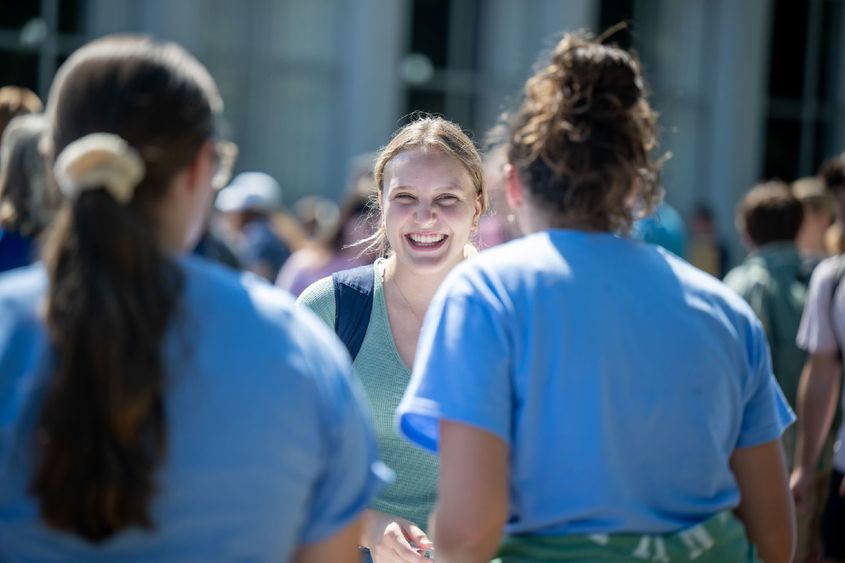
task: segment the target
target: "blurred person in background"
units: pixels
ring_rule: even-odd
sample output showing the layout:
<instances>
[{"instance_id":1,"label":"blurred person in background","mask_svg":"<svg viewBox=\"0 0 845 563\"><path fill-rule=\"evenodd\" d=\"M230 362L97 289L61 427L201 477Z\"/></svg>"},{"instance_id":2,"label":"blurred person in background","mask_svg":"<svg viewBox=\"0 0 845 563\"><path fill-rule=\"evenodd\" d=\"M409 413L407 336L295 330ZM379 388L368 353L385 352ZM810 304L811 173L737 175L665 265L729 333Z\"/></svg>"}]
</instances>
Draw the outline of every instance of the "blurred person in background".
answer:
<instances>
[{"instance_id":1,"label":"blurred person in background","mask_svg":"<svg viewBox=\"0 0 845 563\"><path fill-rule=\"evenodd\" d=\"M842 386L842 354L845 349L845 292L842 287L842 281L845 276L845 256L837 255L821 262L814 271L797 339L797 344L809 354L800 379L797 403L798 422L791 485L798 513L811 514L817 510L817 503L822 503L820 524L823 556L829 561L845 561L845 444L845 425L840 425L833 446L832 470L828 479L828 465L825 461L831 428L836 417L838 403L845 407L845 390ZM818 174L834 199L836 211L840 224L845 216L845 153L826 160Z\"/></svg>"},{"instance_id":2,"label":"blurred person in background","mask_svg":"<svg viewBox=\"0 0 845 563\"><path fill-rule=\"evenodd\" d=\"M813 266L804 259L795 243L804 221L804 207L786 184L778 180L756 186L746 194L740 204L737 219L737 227L750 254L741 264L730 271L725 278L724 282L746 300L762 323L771 351L773 372L791 407L795 408L799 378L806 358L806 353L795 344ZM789 466L794 447L794 427L784 431L783 440Z\"/></svg>"},{"instance_id":3,"label":"blurred person in background","mask_svg":"<svg viewBox=\"0 0 845 563\"><path fill-rule=\"evenodd\" d=\"M215 137L214 123L222 105L215 83L202 65L177 45L133 36L113 36L94 41L72 54L59 70L50 93L50 143L56 181L65 197L40 264L0 275L0 436L0 559L11 561L288 561L316 563L356 561L360 514L380 482L374 437L350 374L349 360L334 336L283 292L186 254L200 234L216 186L225 183L224 142Z\"/></svg>"},{"instance_id":4,"label":"blurred person in background","mask_svg":"<svg viewBox=\"0 0 845 563\"><path fill-rule=\"evenodd\" d=\"M845 178L839 166L839 159L835 157L824 162L820 170L819 176L828 192L833 196L836 219L825 235L826 246L829 254L834 255L845 253L845 230L843 230L843 222L845 222L845 206L839 197L845 189Z\"/></svg>"},{"instance_id":5,"label":"blurred person in background","mask_svg":"<svg viewBox=\"0 0 845 563\"><path fill-rule=\"evenodd\" d=\"M713 562L763 561L789 563L793 547L793 518L780 435L794 418L772 374L764 331L748 305L721 283L663 249L627 238L638 211L650 212L660 201L659 164L653 157L657 127L637 60L625 51L589 40L589 36L566 34L526 84L525 97L508 130L508 200L526 237L486 251L455 268L432 302L420 340L412 377L395 422L406 439L440 456L438 501L429 527L439 561L488 561L498 550L502 562L650 560Z\"/></svg>"},{"instance_id":6,"label":"blurred person in background","mask_svg":"<svg viewBox=\"0 0 845 563\"><path fill-rule=\"evenodd\" d=\"M469 242L487 205L481 159L472 142L456 124L435 116L416 119L398 131L376 159L374 174L380 221L379 230L362 244L377 251L380 257L373 266L344 271L313 284L297 300L314 311L345 340L370 402L383 459L396 473L396 481L385 489L369 507L360 543L376 563L427 561L423 555L432 545L424 530L436 496L437 470L436 457L413 447L399 437L392 418L409 380L421 324L433 295L451 268L476 252ZM362 308L349 307L349 291L368 296ZM344 334L351 320L360 331L357 346Z\"/></svg>"},{"instance_id":7,"label":"blurred person in background","mask_svg":"<svg viewBox=\"0 0 845 563\"><path fill-rule=\"evenodd\" d=\"M635 223L633 232L633 236L648 243L660 246L668 250L677 256L686 259L688 242L686 225L682 217L674 208L664 201L658 207L653 213Z\"/></svg>"},{"instance_id":8,"label":"blurred person in background","mask_svg":"<svg viewBox=\"0 0 845 563\"><path fill-rule=\"evenodd\" d=\"M231 184L222 190L217 197L215 207L221 213L227 237L241 265L246 269L255 273L271 282L275 280L281 268L290 255L291 250L280 237L273 226L272 215L282 210L283 206L281 188L274 178L267 174L259 172L244 172L235 177Z\"/></svg>"},{"instance_id":9,"label":"blurred person in background","mask_svg":"<svg viewBox=\"0 0 845 563\"><path fill-rule=\"evenodd\" d=\"M193 251L194 254L203 258L220 263L234 270L239 270L243 268L234 251L229 245L224 238L217 235L214 229L209 226L205 228Z\"/></svg>"},{"instance_id":10,"label":"blurred person in background","mask_svg":"<svg viewBox=\"0 0 845 563\"><path fill-rule=\"evenodd\" d=\"M6 128L0 141L0 272L27 265L38 259L38 248L39 238L51 222L60 201L59 193L47 179L45 157L42 151L42 141L48 125L47 118L41 114L28 114L14 118Z\"/></svg>"},{"instance_id":11,"label":"blurred person in background","mask_svg":"<svg viewBox=\"0 0 845 563\"><path fill-rule=\"evenodd\" d=\"M306 288L315 282L338 271L352 268L373 262L375 256L354 245L370 237L378 229L370 212L371 195L355 191L350 194L342 205L340 215L336 224L322 239L307 243L305 247L293 253L280 271L275 284L296 296L300 295Z\"/></svg>"},{"instance_id":12,"label":"blurred person in background","mask_svg":"<svg viewBox=\"0 0 845 563\"><path fill-rule=\"evenodd\" d=\"M2 135L8 125L15 117L28 114L39 113L43 111L43 105L39 97L33 92L26 88L15 86L5 86L0 89L0 135Z\"/></svg>"},{"instance_id":13,"label":"blurred person in background","mask_svg":"<svg viewBox=\"0 0 845 563\"><path fill-rule=\"evenodd\" d=\"M340 211L338 205L333 201L327 198L320 196L313 195L300 198L294 205L294 213L300 224L303 227L306 237L311 240L316 240L324 236L328 231L332 230L338 219Z\"/></svg>"},{"instance_id":14,"label":"blurred person in background","mask_svg":"<svg viewBox=\"0 0 845 563\"><path fill-rule=\"evenodd\" d=\"M805 257L815 264L830 255L826 241L826 234L835 220L834 200L831 194L826 188L823 181L817 177L806 177L797 180L791 184L791 189L796 198L802 203L804 211L804 217L800 231L796 239L796 245Z\"/></svg>"},{"instance_id":15,"label":"blurred person in background","mask_svg":"<svg viewBox=\"0 0 845 563\"><path fill-rule=\"evenodd\" d=\"M497 146L488 151L483 158L483 164L485 184L489 199L488 211L480 218L476 244L480 250L500 245L518 236L514 220L505 200L505 181L504 168L507 163L506 156L503 147Z\"/></svg>"},{"instance_id":16,"label":"blurred person in background","mask_svg":"<svg viewBox=\"0 0 845 563\"><path fill-rule=\"evenodd\" d=\"M690 229L687 253L689 262L698 268L720 279L727 273L729 259L727 246L718 231L710 205L700 203L695 206L690 223Z\"/></svg>"},{"instance_id":17,"label":"blurred person in background","mask_svg":"<svg viewBox=\"0 0 845 563\"><path fill-rule=\"evenodd\" d=\"M281 270L275 282L278 286L296 296L313 283L338 271L372 263L376 257L372 252L363 252L356 244L371 237L378 228L376 224L377 218L371 211L372 201L375 191L373 181L373 162L376 155L368 153L357 156L350 161L350 171L346 197L340 207L340 212L335 223L315 239L307 240L302 248L293 253Z\"/></svg>"}]
</instances>

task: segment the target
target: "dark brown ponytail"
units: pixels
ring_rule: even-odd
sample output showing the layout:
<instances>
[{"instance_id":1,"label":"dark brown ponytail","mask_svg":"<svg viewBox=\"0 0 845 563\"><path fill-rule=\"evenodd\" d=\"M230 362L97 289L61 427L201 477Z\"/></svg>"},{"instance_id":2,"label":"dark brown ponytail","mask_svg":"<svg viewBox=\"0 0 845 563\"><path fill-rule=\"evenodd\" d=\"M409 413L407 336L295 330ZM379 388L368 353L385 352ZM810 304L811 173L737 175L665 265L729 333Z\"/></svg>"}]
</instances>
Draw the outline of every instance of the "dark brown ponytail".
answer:
<instances>
[{"instance_id":1,"label":"dark brown ponytail","mask_svg":"<svg viewBox=\"0 0 845 563\"><path fill-rule=\"evenodd\" d=\"M155 474L166 453L165 368L162 356L163 342L181 294L182 278L177 266L156 241L155 210L177 172L191 163L213 132L213 113L219 102L213 82L200 64L178 46L131 37L101 39L78 50L60 70L49 99L54 156L70 144L91 133L111 133L121 138L141 156L145 171L128 204L121 204L105 189L84 190L63 205L43 252L50 283L46 311L47 330L55 355L54 374L42 409L38 439L39 456L31 487L40 504L41 516L50 525L97 542L131 526L153 527L148 505L156 491Z\"/></svg>"},{"instance_id":2,"label":"dark brown ponytail","mask_svg":"<svg viewBox=\"0 0 845 563\"><path fill-rule=\"evenodd\" d=\"M555 47L547 64L541 66L526 83L524 101L510 122L508 137L508 159L516 168L525 186L539 199L553 209L559 217L576 224L605 231L625 232L630 229L635 213L631 206L632 194L641 213L649 212L663 196L659 181L660 162L651 157L656 144L656 114L648 104L639 64L633 55L620 49L593 41L586 35L567 34Z\"/></svg>"}]
</instances>

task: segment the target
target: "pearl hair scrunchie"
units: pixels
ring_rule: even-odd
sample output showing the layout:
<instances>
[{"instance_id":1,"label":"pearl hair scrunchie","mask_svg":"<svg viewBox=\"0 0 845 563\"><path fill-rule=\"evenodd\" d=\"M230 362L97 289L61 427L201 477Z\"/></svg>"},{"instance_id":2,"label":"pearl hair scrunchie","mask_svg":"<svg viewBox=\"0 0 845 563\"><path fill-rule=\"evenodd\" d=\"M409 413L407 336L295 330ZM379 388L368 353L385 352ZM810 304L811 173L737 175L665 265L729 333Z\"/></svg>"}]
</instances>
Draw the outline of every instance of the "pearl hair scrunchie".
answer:
<instances>
[{"instance_id":1,"label":"pearl hair scrunchie","mask_svg":"<svg viewBox=\"0 0 845 563\"><path fill-rule=\"evenodd\" d=\"M83 191L104 188L120 205L126 205L131 201L135 188L141 181L145 173L145 165L138 152L119 136L111 133L92 133L72 142L61 152L55 162L54 173L58 185L63 194L71 200L78 198Z\"/></svg>"}]
</instances>

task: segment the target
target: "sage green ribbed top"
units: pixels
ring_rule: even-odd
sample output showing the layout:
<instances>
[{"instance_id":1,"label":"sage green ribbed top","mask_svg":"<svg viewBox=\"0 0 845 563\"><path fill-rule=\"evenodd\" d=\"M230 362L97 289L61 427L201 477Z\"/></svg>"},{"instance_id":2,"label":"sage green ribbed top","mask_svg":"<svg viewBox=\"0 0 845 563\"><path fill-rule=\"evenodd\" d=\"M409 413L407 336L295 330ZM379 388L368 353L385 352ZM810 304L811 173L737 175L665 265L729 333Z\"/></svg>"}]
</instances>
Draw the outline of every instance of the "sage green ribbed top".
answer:
<instances>
[{"instance_id":1,"label":"sage green ribbed top","mask_svg":"<svg viewBox=\"0 0 845 563\"><path fill-rule=\"evenodd\" d=\"M384 259L376 260L373 307L368 328L358 355L353 364L368 397L383 462L396 473L396 481L384 489L381 494L371 505L373 509L406 518L426 530L428 516L436 498L437 472L437 457L411 445L398 435L393 425L394 415L412 374L400 357L390 329L383 288ZM328 277L314 283L301 294L297 301L309 307L333 330L335 321L335 300L332 279Z\"/></svg>"}]
</instances>

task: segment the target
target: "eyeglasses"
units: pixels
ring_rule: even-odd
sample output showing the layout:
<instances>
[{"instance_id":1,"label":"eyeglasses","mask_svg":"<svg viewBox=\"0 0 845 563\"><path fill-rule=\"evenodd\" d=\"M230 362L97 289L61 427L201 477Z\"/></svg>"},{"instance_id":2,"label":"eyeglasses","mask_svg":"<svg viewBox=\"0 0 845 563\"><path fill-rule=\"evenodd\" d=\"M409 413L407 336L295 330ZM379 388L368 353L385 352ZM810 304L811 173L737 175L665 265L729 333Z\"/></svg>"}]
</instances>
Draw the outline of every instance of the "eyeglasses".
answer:
<instances>
[{"instance_id":1,"label":"eyeglasses","mask_svg":"<svg viewBox=\"0 0 845 563\"><path fill-rule=\"evenodd\" d=\"M214 152L215 169L212 179L212 185L215 190L219 190L226 186L230 180L233 168L239 152L237 145L233 142L220 140L215 143Z\"/></svg>"}]
</instances>

